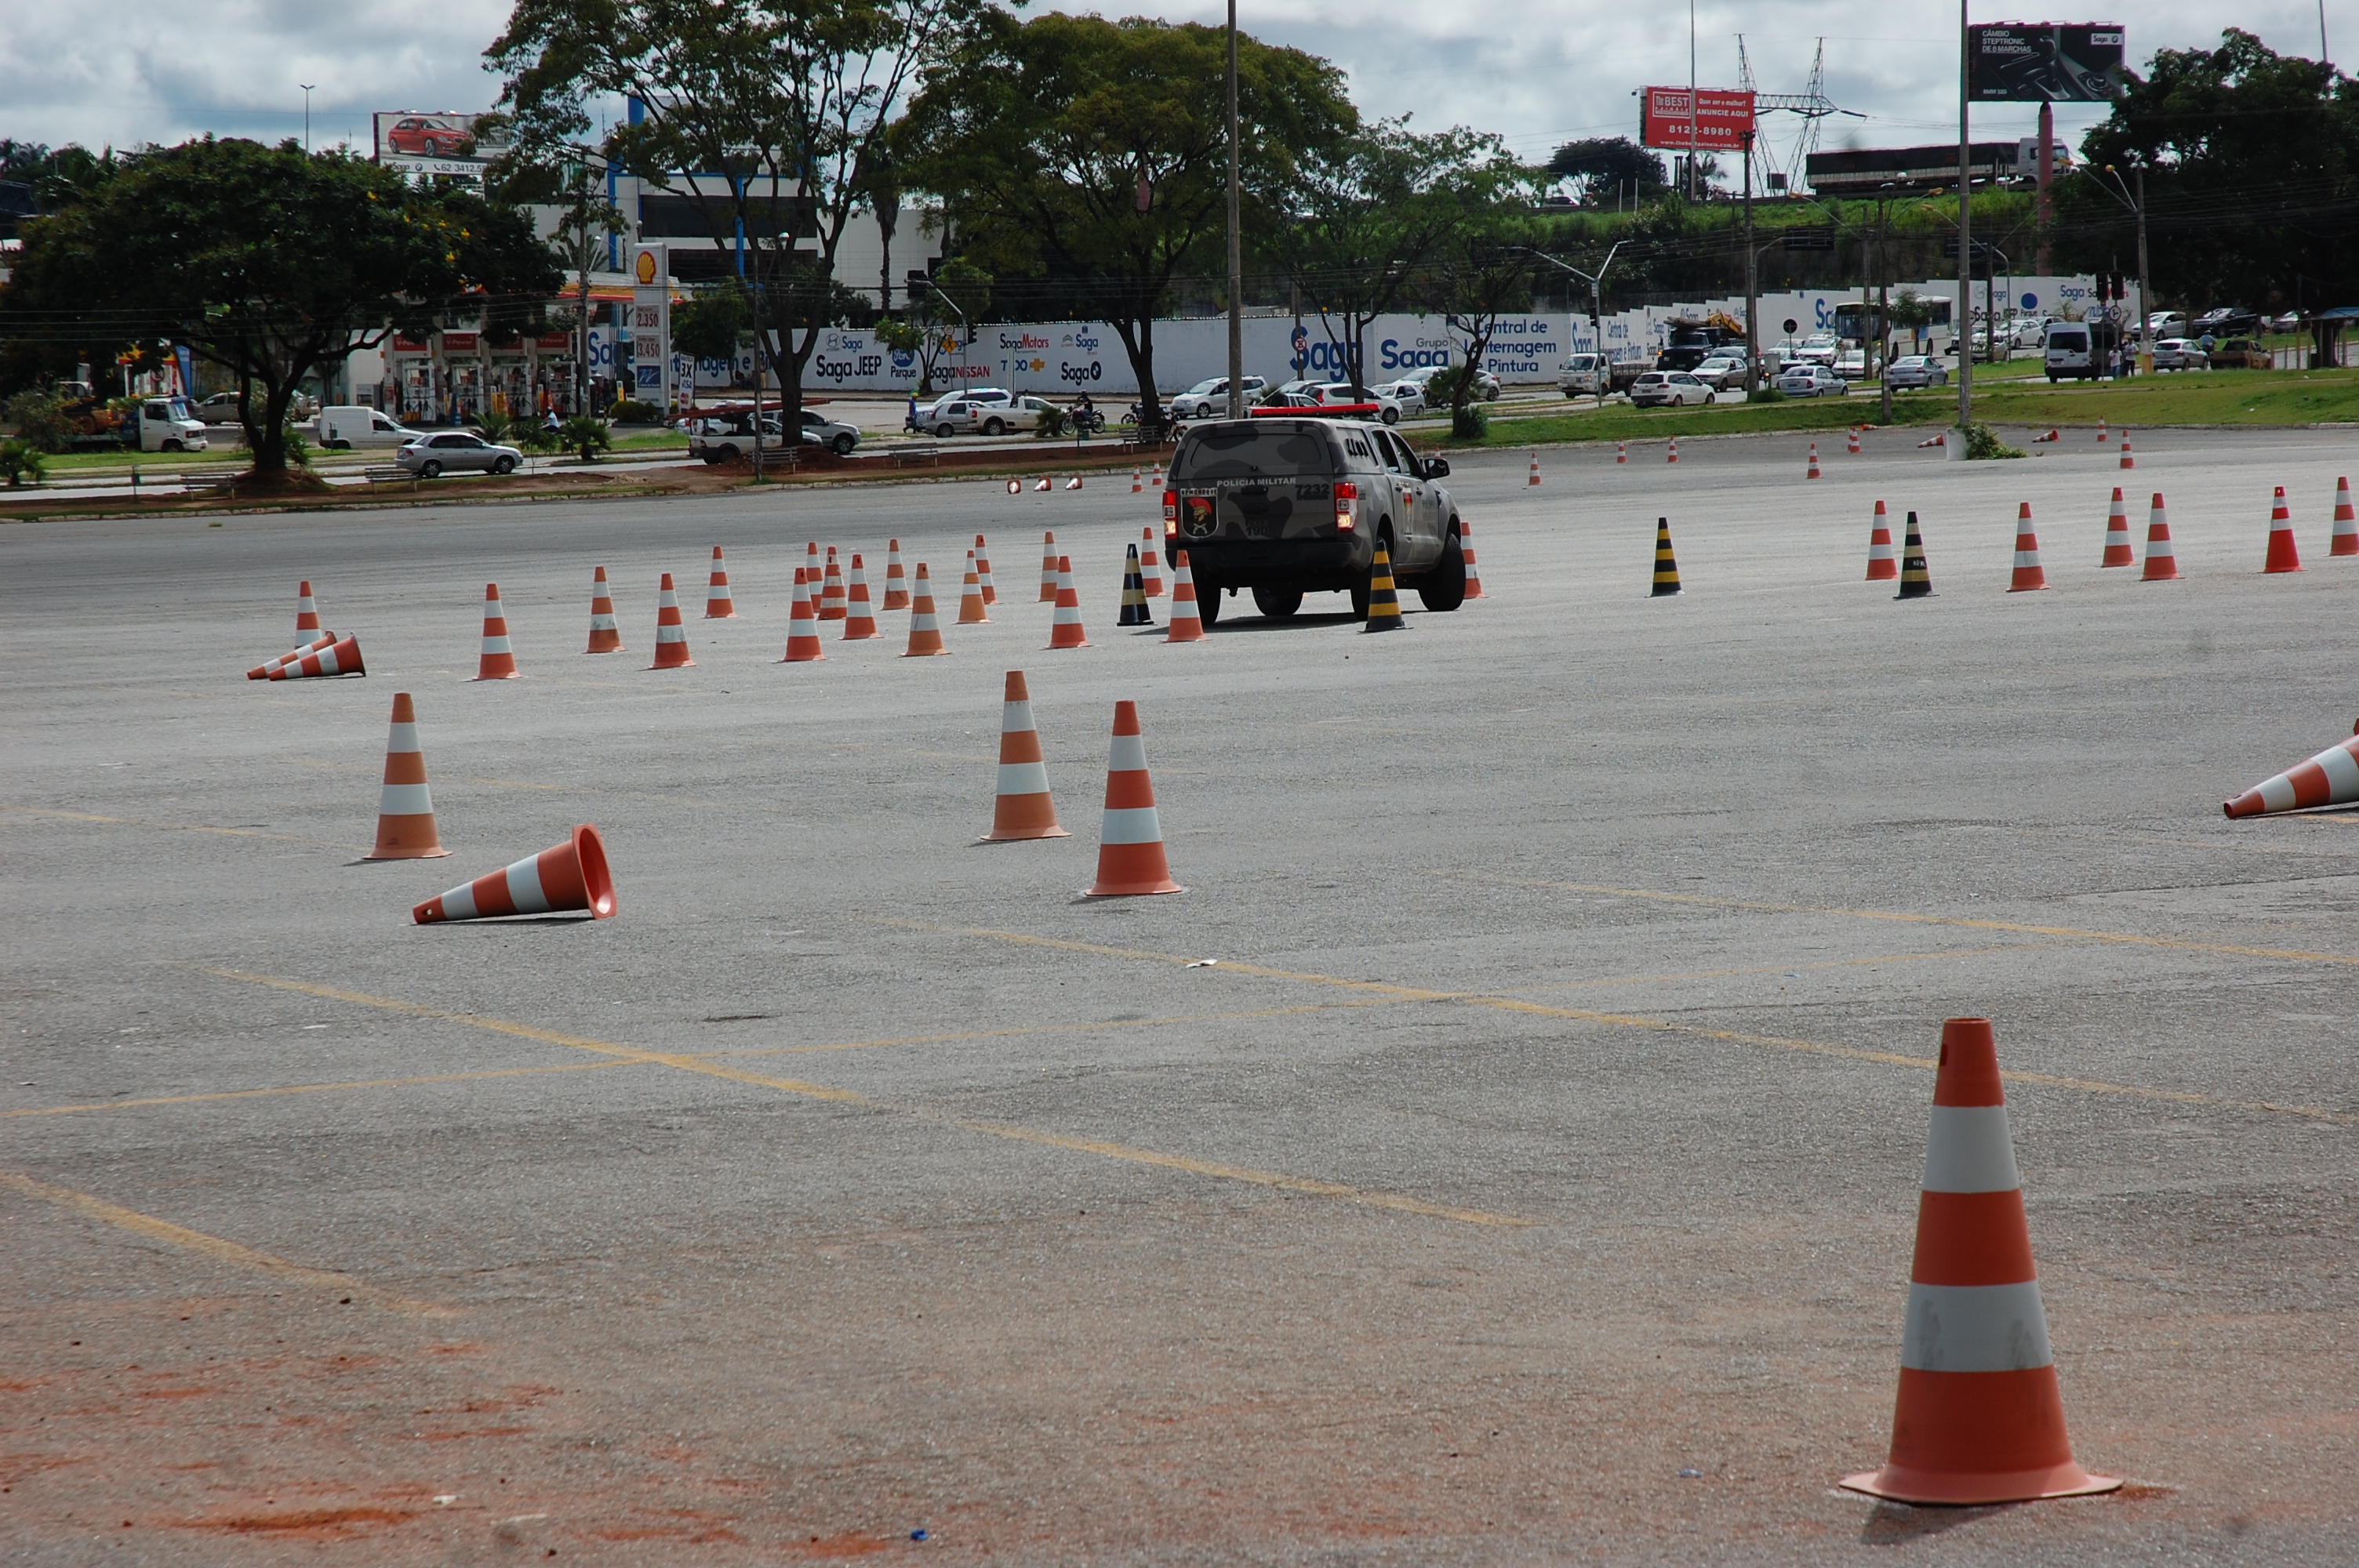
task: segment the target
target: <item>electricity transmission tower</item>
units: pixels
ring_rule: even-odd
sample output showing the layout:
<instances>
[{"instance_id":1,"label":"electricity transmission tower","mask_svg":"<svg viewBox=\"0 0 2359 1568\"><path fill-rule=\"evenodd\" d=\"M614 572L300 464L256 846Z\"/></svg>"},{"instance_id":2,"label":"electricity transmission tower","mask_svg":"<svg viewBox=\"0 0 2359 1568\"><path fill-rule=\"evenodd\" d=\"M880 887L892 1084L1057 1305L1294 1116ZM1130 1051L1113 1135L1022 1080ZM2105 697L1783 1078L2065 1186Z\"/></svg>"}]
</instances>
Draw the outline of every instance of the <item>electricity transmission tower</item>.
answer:
<instances>
[{"instance_id":1,"label":"electricity transmission tower","mask_svg":"<svg viewBox=\"0 0 2359 1568\"><path fill-rule=\"evenodd\" d=\"M1806 172L1808 156L1819 147L1822 121L1836 114L1864 119L1858 112L1841 110L1824 92L1824 38L1820 38L1805 92L1798 94L1759 92L1743 35L1737 35L1741 90L1754 92L1756 114L1777 112L1793 113L1801 123L1782 159L1766 134L1756 147L1756 164L1767 173L1783 174L1789 188L1799 186Z\"/></svg>"}]
</instances>

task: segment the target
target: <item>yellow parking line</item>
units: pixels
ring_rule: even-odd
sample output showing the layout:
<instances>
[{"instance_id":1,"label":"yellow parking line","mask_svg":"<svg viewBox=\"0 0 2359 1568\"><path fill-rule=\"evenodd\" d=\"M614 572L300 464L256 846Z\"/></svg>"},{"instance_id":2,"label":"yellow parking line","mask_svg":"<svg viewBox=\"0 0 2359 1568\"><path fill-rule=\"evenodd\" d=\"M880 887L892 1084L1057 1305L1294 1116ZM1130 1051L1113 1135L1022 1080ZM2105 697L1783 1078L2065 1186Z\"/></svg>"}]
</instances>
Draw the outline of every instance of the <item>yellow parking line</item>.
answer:
<instances>
[{"instance_id":1,"label":"yellow parking line","mask_svg":"<svg viewBox=\"0 0 2359 1568\"><path fill-rule=\"evenodd\" d=\"M1756 976L1810 972L1853 967L1867 967L1985 955L2037 947L2038 944L2007 943L1951 949L1870 956L1848 959L1776 964L1698 971L1677 971L1656 975L1608 977L1506 989L1494 994L1509 997L1542 992Z\"/></svg>"},{"instance_id":2,"label":"yellow parking line","mask_svg":"<svg viewBox=\"0 0 2359 1568\"><path fill-rule=\"evenodd\" d=\"M767 1088L805 1098L909 1117L992 1136L1219 1178L1329 1197L1363 1206L1487 1226L1519 1227L1533 1223L1525 1218L1438 1204L1412 1197L1184 1156L1105 1141L1083 1139L880 1100L856 1091L737 1069L697 1054L653 1051L560 1033L511 1021L446 1010L279 977L199 966L200 971L219 978L462 1025Z\"/></svg>"},{"instance_id":3,"label":"yellow parking line","mask_svg":"<svg viewBox=\"0 0 2359 1568\"><path fill-rule=\"evenodd\" d=\"M232 1265L275 1276L409 1317L440 1318L459 1315L459 1310L386 1291L345 1273L314 1269L223 1238L110 1203L94 1196L6 1170L0 1170L0 1186L66 1208L97 1221Z\"/></svg>"},{"instance_id":4,"label":"yellow parking line","mask_svg":"<svg viewBox=\"0 0 2359 1568\"><path fill-rule=\"evenodd\" d=\"M1092 1033L1188 1024L1242 1021L1339 1010L1389 1005L1389 998L1254 1010L1089 1022L1012 1027L917 1036L884 1038L794 1046L750 1047L690 1053L699 1058L737 1058L788 1054L826 1054L849 1051L1065 1033Z\"/></svg>"},{"instance_id":5,"label":"yellow parking line","mask_svg":"<svg viewBox=\"0 0 2359 1568\"><path fill-rule=\"evenodd\" d=\"M463 1082L558 1073L572 1073L637 1065L627 1061L599 1061L412 1076L294 1085L177 1096L117 1099L104 1102L18 1108L0 1111L0 1119L54 1116L133 1108L172 1106L319 1093Z\"/></svg>"},{"instance_id":6,"label":"yellow parking line","mask_svg":"<svg viewBox=\"0 0 2359 1568\"><path fill-rule=\"evenodd\" d=\"M367 847L310 838L280 834L260 830L195 824L181 824L0 803L0 809L38 816L98 824L131 826L153 829L211 834L281 841L363 852Z\"/></svg>"}]
</instances>

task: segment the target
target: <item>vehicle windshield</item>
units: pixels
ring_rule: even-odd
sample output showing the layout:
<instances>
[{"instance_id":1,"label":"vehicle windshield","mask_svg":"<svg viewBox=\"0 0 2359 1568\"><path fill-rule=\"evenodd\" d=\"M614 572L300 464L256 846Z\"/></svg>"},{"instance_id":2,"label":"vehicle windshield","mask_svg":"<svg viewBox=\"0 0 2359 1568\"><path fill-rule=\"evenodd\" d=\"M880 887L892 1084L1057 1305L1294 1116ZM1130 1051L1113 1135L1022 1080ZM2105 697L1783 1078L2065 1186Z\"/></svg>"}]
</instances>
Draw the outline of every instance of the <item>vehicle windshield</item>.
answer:
<instances>
[{"instance_id":1,"label":"vehicle windshield","mask_svg":"<svg viewBox=\"0 0 2359 1568\"><path fill-rule=\"evenodd\" d=\"M1226 426L1192 434L1174 463L1173 481L1200 482L1233 479L1288 479L1306 474L1324 476L1334 472L1334 453L1326 430L1288 423L1246 427Z\"/></svg>"}]
</instances>

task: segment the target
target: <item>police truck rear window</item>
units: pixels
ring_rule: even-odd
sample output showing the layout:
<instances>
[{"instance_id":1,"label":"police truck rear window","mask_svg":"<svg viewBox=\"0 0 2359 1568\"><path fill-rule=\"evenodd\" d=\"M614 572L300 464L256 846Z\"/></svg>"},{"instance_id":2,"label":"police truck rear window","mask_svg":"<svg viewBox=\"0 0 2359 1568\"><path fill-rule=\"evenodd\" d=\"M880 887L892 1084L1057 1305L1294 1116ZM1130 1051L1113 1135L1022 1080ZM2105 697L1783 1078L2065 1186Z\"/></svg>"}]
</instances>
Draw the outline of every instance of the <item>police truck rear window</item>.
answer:
<instances>
[{"instance_id":1,"label":"police truck rear window","mask_svg":"<svg viewBox=\"0 0 2359 1568\"><path fill-rule=\"evenodd\" d=\"M1328 475L1334 470L1334 457L1328 430L1295 427L1224 428L1204 431L1190 437L1172 476L1177 482L1210 482L1226 480L1286 480L1307 474Z\"/></svg>"}]
</instances>

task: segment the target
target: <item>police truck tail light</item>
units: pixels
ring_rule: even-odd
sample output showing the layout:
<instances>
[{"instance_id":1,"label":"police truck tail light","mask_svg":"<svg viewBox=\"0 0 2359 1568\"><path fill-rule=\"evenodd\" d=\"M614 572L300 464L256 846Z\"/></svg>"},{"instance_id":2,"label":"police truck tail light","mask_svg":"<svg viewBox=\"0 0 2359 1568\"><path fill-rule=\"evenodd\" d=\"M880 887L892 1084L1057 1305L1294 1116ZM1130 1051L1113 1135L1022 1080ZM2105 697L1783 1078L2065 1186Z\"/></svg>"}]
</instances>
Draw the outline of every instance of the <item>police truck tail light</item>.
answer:
<instances>
[{"instance_id":1,"label":"police truck tail light","mask_svg":"<svg viewBox=\"0 0 2359 1568\"><path fill-rule=\"evenodd\" d=\"M1176 531L1179 498L1176 491L1167 489L1162 497L1162 513L1168 533Z\"/></svg>"},{"instance_id":2,"label":"police truck tail light","mask_svg":"<svg viewBox=\"0 0 2359 1568\"><path fill-rule=\"evenodd\" d=\"M1356 484L1351 481L1339 481L1334 487L1335 525L1339 532L1349 533L1355 530L1353 504L1359 495Z\"/></svg>"}]
</instances>

